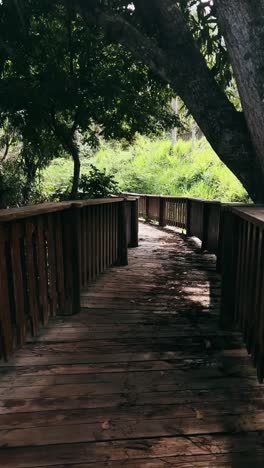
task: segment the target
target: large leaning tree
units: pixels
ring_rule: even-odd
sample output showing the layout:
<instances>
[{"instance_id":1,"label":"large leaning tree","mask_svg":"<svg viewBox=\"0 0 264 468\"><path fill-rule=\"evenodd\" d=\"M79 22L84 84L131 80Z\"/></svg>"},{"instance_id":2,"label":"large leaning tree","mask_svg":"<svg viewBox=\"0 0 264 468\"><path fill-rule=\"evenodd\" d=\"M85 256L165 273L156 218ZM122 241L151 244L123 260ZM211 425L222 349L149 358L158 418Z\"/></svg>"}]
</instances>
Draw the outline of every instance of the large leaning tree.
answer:
<instances>
[{"instance_id":1,"label":"large leaning tree","mask_svg":"<svg viewBox=\"0 0 264 468\"><path fill-rule=\"evenodd\" d=\"M214 149L220 158L242 183L255 202L264 202L264 0L99 0L74 0L88 23L96 23L104 30L110 41L117 42L122 45L172 88L182 99ZM236 82L243 110L236 110L226 90L233 75Z\"/></svg>"}]
</instances>

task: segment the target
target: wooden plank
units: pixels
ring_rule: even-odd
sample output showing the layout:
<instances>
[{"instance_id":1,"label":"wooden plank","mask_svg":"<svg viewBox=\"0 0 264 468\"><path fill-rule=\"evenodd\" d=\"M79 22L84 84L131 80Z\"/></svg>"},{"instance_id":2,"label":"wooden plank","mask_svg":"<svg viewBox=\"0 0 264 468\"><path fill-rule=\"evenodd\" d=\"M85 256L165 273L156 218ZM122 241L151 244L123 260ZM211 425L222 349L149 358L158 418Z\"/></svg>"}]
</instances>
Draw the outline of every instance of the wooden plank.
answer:
<instances>
[{"instance_id":1,"label":"wooden plank","mask_svg":"<svg viewBox=\"0 0 264 468\"><path fill-rule=\"evenodd\" d=\"M100 256L100 260L99 258L100 264L100 272L101 274L104 270L104 256L103 258L104 253L102 252L104 252L103 248L104 248L103 244L104 234L104 208L102 204L99 208L99 242L100 250L99 248Z\"/></svg>"},{"instance_id":2,"label":"wooden plank","mask_svg":"<svg viewBox=\"0 0 264 468\"><path fill-rule=\"evenodd\" d=\"M59 203L46 203L32 206L28 206L20 208L4 209L0 210L0 221L2 222L13 221L22 219L29 218L45 214L55 213L61 211L67 210L72 206L71 202L65 202Z\"/></svg>"},{"instance_id":3,"label":"wooden plank","mask_svg":"<svg viewBox=\"0 0 264 468\"><path fill-rule=\"evenodd\" d=\"M109 225L110 223L109 230L109 265L112 266L113 264L113 237L114 229L113 210L113 205L109 205L109 211L110 209L109 216Z\"/></svg>"},{"instance_id":4,"label":"wooden plank","mask_svg":"<svg viewBox=\"0 0 264 468\"><path fill-rule=\"evenodd\" d=\"M11 224L10 228L11 246L11 257L13 282L14 302L15 313L16 321L16 333L17 345L20 346L24 344L26 339L27 327L27 318L25 304L25 287L26 281L25 274L25 270L23 262L23 256L22 247L24 240L24 231L22 223L17 222Z\"/></svg>"},{"instance_id":5,"label":"wooden plank","mask_svg":"<svg viewBox=\"0 0 264 468\"><path fill-rule=\"evenodd\" d=\"M65 309L64 313L67 315L77 314L80 309L81 274L81 254L80 250L81 236L80 224L81 208L73 208L63 214L63 238L64 264L65 290Z\"/></svg>"},{"instance_id":6,"label":"wooden plank","mask_svg":"<svg viewBox=\"0 0 264 468\"><path fill-rule=\"evenodd\" d=\"M87 269L88 269L87 273L87 277L88 283L92 280L92 216L91 209L87 206L86 211L87 233L88 238L87 239Z\"/></svg>"},{"instance_id":7,"label":"wooden plank","mask_svg":"<svg viewBox=\"0 0 264 468\"><path fill-rule=\"evenodd\" d=\"M0 212L0 222L14 221L15 220L28 218L46 214L50 214L60 212L67 211L67 210L75 207L80 208L87 206L96 206L104 204L117 204L124 200L122 198L115 197L117 198L96 199L92 199L75 202L61 202L43 203L38 205L22 207L23 208L1 209Z\"/></svg>"},{"instance_id":8,"label":"wooden plank","mask_svg":"<svg viewBox=\"0 0 264 468\"><path fill-rule=\"evenodd\" d=\"M43 356L34 356L33 354L26 356L17 354L15 362L9 362L8 367L37 365L41 366L45 365L62 364L74 364L97 363L107 363L118 362L122 363L126 362L141 361L173 360L192 359L196 356L197 358L205 356L203 352L197 353L190 353L174 352L169 351L164 353L147 351L140 353L135 352L121 353L112 353L100 354L96 353L87 355L85 352L77 355L70 355L61 353L57 355L53 354L47 354ZM225 351L224 355L230 355L230 356L238 354L231 351ZM245 356L246 352L243 353L239 352L240 356ZM0 367L8 365L4 363L0 363Z\"/></svg>"},{"instance_id":9,"label":"wooden plank","mask_svg":"<svg viewBox=\"0 0 264 468\"><path fill-rule=\"evenodd\" d=\"M10 285L8 280L9 276L8 272L6 255L7 231L6 227L0 224L0 295L1 299L0 318L0 355L6 359L10 358L13 352L14 346L14 331L13 329L14 325L11 320L12 314L10 300Z\"/></svg>"},{"instance_id":10,"label":"wooden plank","mask_svg":"<svg viewBox=\"0 0 264 468\"><path fill-rule=\"evenodd\" d=\"M55 241L55 234L54 227L55 219L53 215L49 214L46 219L46 236L47 242L48 264L49 291L50 307L51 313L54 317L57 314L58 310L57 279L56 262Z\"/></svg>"},{"instance_id":11,"label":"wooden plank","mask_svg":"<svg viewBox=\"0 0 264 468\"><path fill-rule=\"evenodd\" d=\"M95 245L96 233L95 214L95 207L92 207L90 208L91 212L91 222L90 226L91 232L91 256L92 260L91 267L91 277L93 281L96 277L96 252L94 247Z\"/></svg>"},{"instance_id":12,"label":"wooden plank","mask_svg":"<svg viewBox=\"0 0 264 468\"><path fill-rule=\"evenodd\" d=\"M28 305L29 307L29 315L31 327L31 332L33 336L37 334L40 328L41 314L40 308L38 300L37 278L36 257L35 247L36 225L32 220L27 220L25 223L25 231L26 253L26 264L27 276L26 274L27 282Z\"/></svg>"},{"instance_id":13,"label":"wooden plank","mask_svg":"<svg viewBox=\"0 0 264 468\"><path fill-rule=\"evenodd\" d=\"M170 437L186 435L192 436L204 433L216 434L221 433L229 433L254 432L263 429L264 418L263 414L245 417L224 415L224 418L212 416L205 419L201 417L191 418L174 418L154 419L150 417L146 419L139 417L131 419L115 419L113 415L108 419L97 422L80 423L80 421L76 421L76 424L64 424L62 429L62 421L56 425L43 426L39 427L4 430L0 431L0 447L8 447L39 446L63 444L72 444L84 442L91 442L110 441L120 439L143 439L157 437Z\"/></svg>"},{"instance_id":14,"label":"wooden plank","mask_svg":"<svg viewBox=\"0 0 264 468\"><path fill-rule=\"evenodd\" d=\"M181 404L171 404L167 405L151 404L139 405L141 404L112 406L99 406L95 408L82 408L74 409L74 403L73 408L63 409L56 409L56 404L53 400L53 411L46 410L43 404L43 411L34 411L32 406L32 411L27 413L19 412L12 412L12 405L10 412L1 413L0 429L5 430L53 426L58 426L83 424L102 423L106 421L115 421L115 425L118 426L118 420L123 422L131 420L151 421L151 424L155 424L155 419L164 420L174 419L177 423L178 427L182 426L182 430L187 431L191 427L195 428L203 427L203 432L209 432L209 428L214 424L214 428L210 432L219 432L219 426L225 424L224 428L225 432L236 432L238 427L241 433L241 427L248 425L249 431L253 431L258 427L263 428L263 403L259 400L254 400L251 402L245 402L241 401L236 406L232 400L228 404L224 401L216 401L214 406L209 402L204 401L200 402L196 401L185 405ZM47 401L51 407L51 399ZM38 401L34 400L35 408ZM24 402L27 406L29 402ZM232 425L232 431L229 429ZM116 395L114 399L116 402Z\"/></svg>"},{"instance_id":15,"label":"wooden plank","mask_svg":"<svg viewBox=\"0 0 264 468\"><path fill-rule=\"evenodd\" d=\"M227 399L232 404L234 408L242 408L246 406L254 405L258 404L261 412L263 405L263 392L259 389L254 390L241 388L239 399L237 397L237 392L230 389L225 393L223 389L216 390L214 389L210 392L191 391L171 392L159 392L131 393L125 394L115 393L103 395L94 394L83 396L72 395L67 398L63 397L50 398L20 399L5 399L1 400L1 415L37 412L56 411L102 408L116 408L117 406L129 409L132 406L137 406L142 408L151 403L152 407L161 406L169 407L177 405L188 406L202 410L204 403L209 404L213 407L219 408L218 416L220 417L226 404Z\"/></svg>"},{"instance_id":16,"label":"wooden plank","mask_svg":"<svg viewBox=\"0 0 264 468\"><path fill-rule=\"evenodd\" d=\"M60 213L55 215L55 251L56 273L56 289L57 289L55 297L57 297L58 303L58 309L57 313L63 315L65 312L65 273L64 269L65 261L65 256L67 254L64 249L63 243L62 220L62 216Z\"/></svg>"},{"instance_id":17,"label":"wooden plank","mask_svg":"<svg viewBox=\"0 0 264 468\"><path fill-rule=\"evenodd\" d=\"M255 372L238 333L218 330L219 296L219 276L214 272L215 261L211 255L203 256L179 235L165 233L152 227L144 227L145 238L138 249L130 251L130 264L125 267L116 267L103 275L82 294L87 306L78 316L53 319L39 337L29 340L25 348L17 353L15 360L0 365L0 467L82 467L125 466L151 468L167 466L186 468L195 466L203 468L263 466L264 422L264 389L255 378ZM177 214L182 217L182 206L178 203ZM107 243L111 255L110 238Z\"/></svg>"},{"instance_id":18,"label":"wooden plank","mask_svg":"<svg viewBox=\"0 0 264 468\"><path fill-rule=\"evenodd\" d=\"M32 341L32 345L28 345L27 350L21 352L20 355L31 354L32 351L36 352L47 353L59 352L72 353L79 353L84 351L92 353L100 345L106 349L110 349L121 352L125 352L129 350L136 352L153 351L159 352L166 351L176 352L182 350L183 346L186 346L186 352L188 355L208 349L215 352L220 351L224 348L231 350L234 349L244 349L244 345L240 336L230 335L213 336L205 331L204 336L188 333L177 334L177 329L166 327L161 321L162 330L155 333L155 328L160 325L157 323L150 326L143 323L139 325L139 331L135 330L137 325L129 324L114 326L114 330L111 330L111 324L98 326L92 324L88 329L70 329L66 327L61 330L50 328L48 332ZM153 343L153 335L160 339L158 344ZM132 328L135 327L134 334ZM125 335L122 339L121 335Z\"/></svg>"},{"instance_id":19,"label":"wooden plank","mask_svg":"<svg viewBox=\"0 0 264 468\"><path fill-rule=\"evenodd\" d=\"M87 274L87 217L86 212L87 208L84 208L81 213L81 230L82 242L81 246L82 258L82 288L87 287L88 282L87 279L88 275Z\"/></svg>"},{"instance_id":20,"label":"wooden plank","mask_svg":"<svg viewBox=\"0 0 264 468\"><path fill-rule=\"evenodd\" d=\"M195 437L181 437L123 440L119 440L108 442L65 444L51 445L48 450L46 446L41 447L2 449L0 454L3 468L20 468L41 466L48 466L62 464L67 460L67 464L76 463L92 463L107 461L120 461L135 460L144 458L151 459L161 457L179 456L184 457L204 455L214 455L226 454L231 452L235 454L244 454L252 459L263 455L263 434L250 434L245 437L244 435L220 436L214 437L204 435ZM38 464L41 459L41 465Z\"/></svg>"},{"instance_id":21,"label":"wooden plank","mask_svg":"<svg viewBox=\"0 0 264 468\"><path fill-rule=\"evenodd\" d=\"M97 384L117 385L138 388L137 386L145 386L145 390L151 385L158 385L175 384L175 390L183 385L189 386L193 382L193 389L200 388L210 379L207 389L214 388L219 381L221 387L229 380L239 379L250 388L262 388L256 381L254 370L245 366L234 365L230 367L222 365L217 367L214 362L210 368L206 362L204 366L197 369L190 367L164 368L159 369L151 368L134 369L129 372L123 367L119 372L115 372L109 367L105 366L104 373L93 371L86 366L86 373L84 365L82 372L78 367L75 372L70 367L58 368L58 370L53 367L49 374L49 367L43 374L35 369L20 374L16 372L1 376L0 387L4 396L4 388L13 385L14 391L16 387L34 386L43 387L54 385L75 384ZM164 379L161 383L161 377Z\"/></svg>"},{"instance_id":22,"label":"wooden plank","mask_svg":"<svg viewBox=\"0 0 264 468\"><path fill-rule=\"evenodd\" d=\"M44 229L44 221L42 217L38 217L36 223L36 248L37 264L38 272L37 270L38 280L38 292L40 311L43 325L46 326L49 320L50 312L48 293L48 288L47 265L46 250Z\"/></svg>"},{"instance_id":23,"label":"wooden plank","mask_svg":"<svg viewBox=\"0 0 264 468\"><path fill-rule=\"evenodd\" d=\"M163 456L159 458L153 458L149 459L145 458L141 458L136 460L126 460L125 466L129 468L163 468L166 466L177 468L230 468L232 462L232 467L247 468L251 466L255 468L262 468L263 464L262 453L256 454L242 454L208 455L190 456L184 457L180 456L170 457ZM67 465L71 468L103 468L107 467L116 468L124 468L124 461L120 461L95 463L75 464ZM62 465L56 465L56 468L62 468Z\"/></svg>"},{"instance_id":24,"label":"wooden plank","mask_svg":"<svg viewBox=\"0 0 264 468\"><path fill-rule=\"evenodd\" d=\"M138 371L142 372L172 370L182 370L185 372L191 372L195 369L199 370L215 368L222 370L224 373L236 375L241 373L245 376L252 373L252 368L249 356L240 357L221 357L219 358L207 356L200 357L196 356L191 359L183 359L180 361L167 360L163 361L135 361L130 362L128 367L127 363L120 363L116 362L108 363L70 364L66 364L35 366L22 366L18 367L10 366L6 366L0 367L0 375L2 379L7 377L14 378L17 376L25 375L33 376L71 374L115 373L130 372L132 373Z\"/></svg>"},{"instance_id":25,"label":"wooden plank","mask_svg":"<svg viewBox=\"0 0 264 468\"><path fill-rule=\"evenodd\" d=\"M133 390L135 394L138 392L142 393L161 392L174 392L180 397L185 389L193 394L198 391L207 391L208 395L215 390L220 391L226 388L226 392L232 391L232 387L239 384L240 389L249 389L247 390L259 389L258 384L252 379L249 385L249 376L247 379L235 378L230 378L212 381L209 379L204 381L200 380L193 381L181 377L178 381L175 379L170 379L164 375L165 381L160 383L161 376L157 379L146 378L142 381L129 381L127 378L120 382L115 383L113 378L110 383L101 382L89 383L73 383L57 384L53 383L52 386L46 385L37 385L21 387L9 386L0 388L0 398L4 398L7 391L13 390L8 400L41 398L45 399L50 398L69 397L76 396L78 397L97 394L98 395L109 395L122 393L125 394L129 393ZM71 379L76 381L77 379Z\"/></svg>"},{"instance_id":26,"label":"wooden plank","mask_svg":"<svg viewBox=\"0 0 264 468\"><path fill-rule=\"evenodd\" d=\"M95 257L95 277L97 277L99 273L100 269L99 262L99 207L96 206L94 212L94 245L93 245Z\"/></svg>"}]
</instances>

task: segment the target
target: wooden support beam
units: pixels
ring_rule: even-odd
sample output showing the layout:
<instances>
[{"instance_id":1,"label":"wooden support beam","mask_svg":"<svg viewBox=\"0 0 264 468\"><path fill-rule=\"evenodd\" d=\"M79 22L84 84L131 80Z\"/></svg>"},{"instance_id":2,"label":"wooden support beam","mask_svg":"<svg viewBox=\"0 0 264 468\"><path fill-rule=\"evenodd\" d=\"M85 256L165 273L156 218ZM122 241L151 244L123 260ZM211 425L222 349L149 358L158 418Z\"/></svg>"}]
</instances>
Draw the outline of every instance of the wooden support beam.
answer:
<instances>
[{"instance_id":1,"label":"wooden support beam","mask_svg":"<svg viewBox=\"0 0 264 468\"><path fill-rule=\"evenodd\" d=\"M126 208L126 200L124 200L119 204L118 215L118 257L117 264L121 266L125 266L128 265L128 254L127 229Z\"/></svg>"},{"instance_id":2,"label":"wooden support beam","mask_svg":"<svg viewBox=\"0 0 264 468\"><path fill-rule=\"evenodd\" d=\"M138 247L138 219L139 215L138 210L138 199L135 199L128 202L131 204L131 231L130 242L129 247L134 248L134 247Z\"/></svg>"}]
</instances>

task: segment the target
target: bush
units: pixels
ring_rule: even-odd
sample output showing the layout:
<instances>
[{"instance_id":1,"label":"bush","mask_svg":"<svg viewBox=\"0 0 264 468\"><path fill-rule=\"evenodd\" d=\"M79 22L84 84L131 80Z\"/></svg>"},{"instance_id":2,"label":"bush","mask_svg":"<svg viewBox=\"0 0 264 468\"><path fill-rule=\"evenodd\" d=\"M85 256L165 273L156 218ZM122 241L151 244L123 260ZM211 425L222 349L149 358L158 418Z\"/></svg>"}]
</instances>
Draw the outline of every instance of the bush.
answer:
<instances>
[{"instance_id":1,"label":"bush","mask_svg":"<svg viewBox=\"0 0 264 468\"><path fill-rule=\"evenodd\" d=\"M118 186L114 179L113 175L107 175L105 171L99 171L95 166L91 165L89 170L86 174L82 174L80 178L79 184L78 195L77 199L87 199L102 198L106 198L115 193L118 192ZM52 194L50 198L54 201L64 201L70 199L70 194L72 182L72 179L67 178L56 191Z\"/></svg>"},{"instance_id":2,"label":"bush","mask_svg":"<svg viewBox=\"0 0 264 468\"><path fill-rule=\"evenodd\" d=\"M6 161L0 169L0 208L18 207L23 205L23 194L24 180L21 175L21 171L18 164L13 161Z\"/></svg>"},{"instance_id":3,"label":"bush","mask_svg":"<svg viewBox=\"0 0 264 468\"><path fill-rule=\"evenodd\" d=\"M79 199L96 198L106 198L118 191L118 186L112 175L107 175L105 170L100 171L92 164L89 174L83 174L80 179L79 186Z\"/></svg>"}]
</instances>

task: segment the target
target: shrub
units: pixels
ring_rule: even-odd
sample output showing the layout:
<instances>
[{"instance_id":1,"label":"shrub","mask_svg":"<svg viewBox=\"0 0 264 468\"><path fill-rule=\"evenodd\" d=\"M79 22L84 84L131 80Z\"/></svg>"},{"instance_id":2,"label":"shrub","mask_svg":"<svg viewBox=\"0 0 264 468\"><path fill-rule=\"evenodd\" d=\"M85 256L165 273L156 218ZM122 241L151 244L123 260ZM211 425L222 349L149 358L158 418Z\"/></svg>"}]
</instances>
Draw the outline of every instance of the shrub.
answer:
<instances>
[{"instance_id":1,"label":"shrub","mask_svg":"<svg viewBox=\"0 0 264 468\"><path fill-rule=\"evenodd\" d=\"M117 192L118 192L118 186L112 175L108 175L105 171L99 171L95 166L91 165L88 173L81 175L79 183L78 195L78 199L84 199L105 198ZM70 196L71 188L71 179L69 178L51 195L51 199L55 201L62 201L69 200Z\"/></svg>"},{"instance_id":2,"label":"shrub","mask_svg":"<svg viewBox=\"0 0 264 468\"><path fill-rule=\"evenodd\" d=\"M105 170L100 171L92 164L89 174L83 174L80 179L79 186L79 199L96 198L105 198L110 196L118 191L118 186L115 180L113 175L107 175Z\"/></svg>"},{"instance_id":3,"label":"shrub","mask_svg":"<svg viewBox=\"0 0 264 468\"><path fill-rule=\"evenodd\" d=\"M0 167L0 208L18 207L23 205L23 188L25 182L22 175L17 163L13 161L7 161Z\"/></svg>"}]
</instances>

